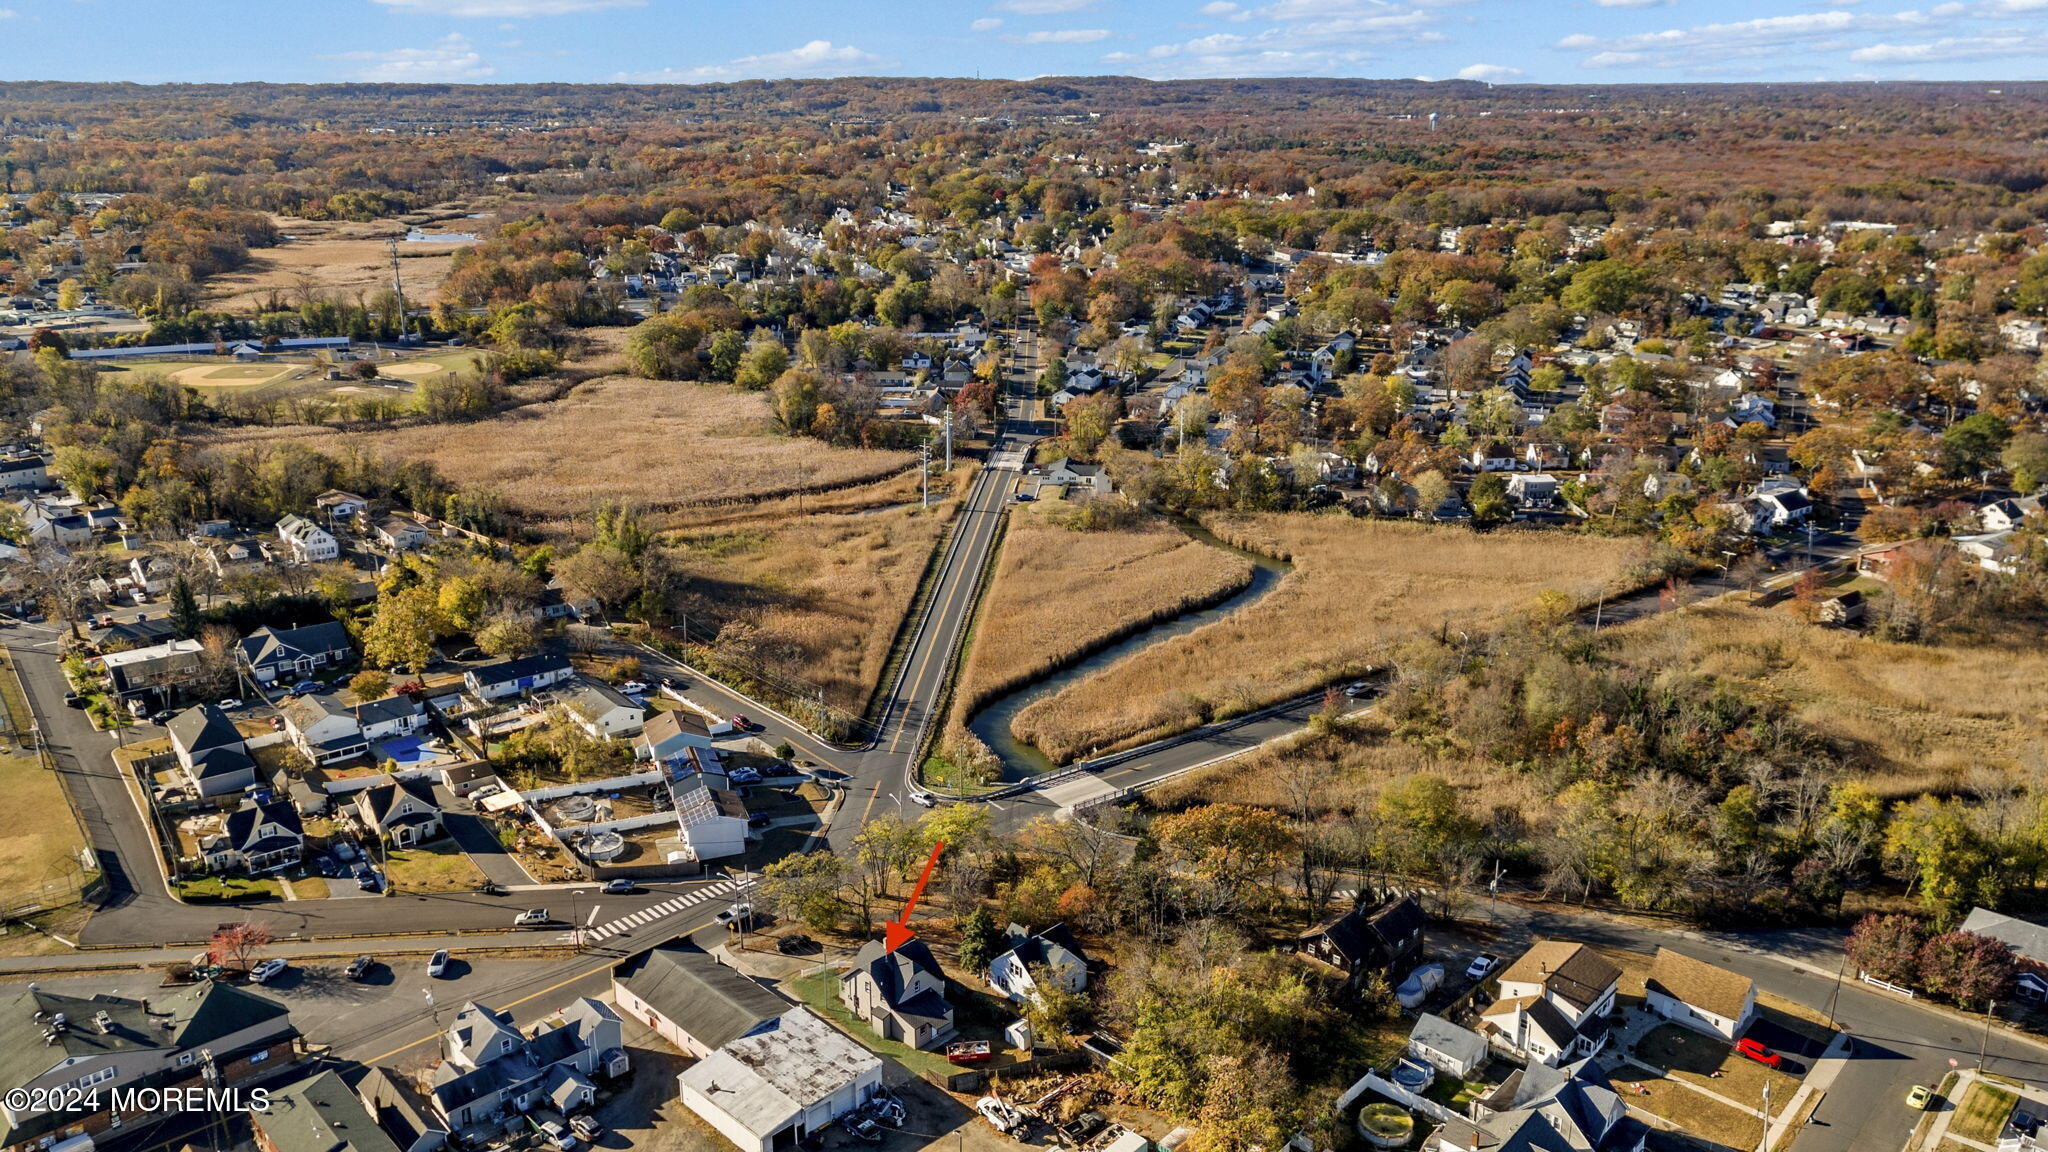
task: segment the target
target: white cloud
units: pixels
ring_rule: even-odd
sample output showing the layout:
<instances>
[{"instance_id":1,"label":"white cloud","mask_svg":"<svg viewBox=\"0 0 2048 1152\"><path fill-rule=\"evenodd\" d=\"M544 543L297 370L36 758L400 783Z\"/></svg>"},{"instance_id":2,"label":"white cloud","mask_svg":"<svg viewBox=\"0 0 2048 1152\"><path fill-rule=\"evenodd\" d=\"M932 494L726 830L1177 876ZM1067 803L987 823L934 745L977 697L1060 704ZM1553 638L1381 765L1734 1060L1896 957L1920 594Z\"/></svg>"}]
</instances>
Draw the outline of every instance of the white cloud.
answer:
<instances>
[{"instance_id":1,"label":"white cloud","mask_svg":"<svg viewBox=\"0 0 2048 1152\"><path fill-rule=\"evenodd\" d=\"M995 8L1023 15L1043 15L1073 13L1094 6L1099 0L999 0Z\"/></svg>"},{"instance_id":2,"label":"white cloud","mask_svg":"<svg viewBox=\"0 0 2048 1152\"><path fill-rule=\"evenodd\" d=\"M1522 78L1525 74L1522 70L1495 64L1475 63L1459 70L1456 74L1459 79L1482 81L1490 83L1511 81Z\"/></svg>"},{"instance_id":3,"label":"white cloud","mask_svg":"<svg viewBox=\"0 0 2048 1152\"><path fill-rule=\"evenodd\" d=\"M0 20L13 19L19 15L17 11L7 8L0 8Z\"/></svg>"},{"instance_id":4,"label":"white cloud","mask_svg":"<svg viewBox=\"0 0 2048 1152\"><path fill-rule=\"evenodd\" d=\"M1251 12L1231 0L1213 0L1199 9L1200 14L1214 18L1225 19L1234 22L1247 22L1253 17Z\"/></svg>"},{"instance_id":5,"label":"white cloud","mask_svg":"<svg viewBox=\"0 0 2048 1152\"><path fill-rule=\"evenodd\" d=\"M1042 44L1082 44L1098 42L1107 38L1112 34L1105 29L1035 30L1021 37L1013 37L1014 42L1031 45Z\"/></svg>"},{"instance_id":6,"label":"white cloud","mask_svg":"<svg viewBox=\"0 0 2048 1152\"><path fill-rule=\"evenodd\" d=\"M355 79L367 82L434 83L482 81L495 74L495 68L487 64L466 38L459 34L452 34L430 47L393 49L388 51L357 51L335 54L328 58L353 62L362 66L353 73Z\"/></svg>"},{"instance_id":7,"label":"white cloud","mask_svg":"<svg viewBox=\"0 0 2048 1152\"><path fill-rule=\"evenodd\" d=\"M1766 57L1797 49L1812 51L1842 47L1839 38L1865 27L1869 23L1846 11L1834 10L1758 18L1750 20L1611 37L1580 33L1567 36L1554 43L1556 48L1589 52L1581 61L1582 67L1597 68L1643 65L1665 68L1696 66L1705 61Z\"/></svg>"},{"instance_id":8,"label":"white cloud","mask_svg":"<svg viewBox=\"0 0 2048 1152\"><path fill-rule=\"evenodd\" d=\"M978 32L984 32L993 30L1002 26L1004 22L1002 18L990 17L975 19L970 26L971 31Z\"/></svg>"},{"instance_id":9,"label":"white cloud","mask_svg":"<svg viewBox=\"0 0 2048 1152\"><path fill-rule=\"evenodd\" d=\"M625 7L641 7L647 0L374 0L386 6L433 15L470 18L515 19L566 15Z\"/></svg>"},{"instance_id":10,"label":"white cloud","mask_svg":"<svg viewBox=\"0 0 2048 1152\"><path fill-rule=\"evenodd\" d=\"M2048 36L2008 36L1988 37L1944 37L1931 41L1911 43L1881 43L1858 49L1850 53L1850 60L1862 63L1890 64L1947 62L1961 60L2036 55L2048 49Z\"/></svg>"},{"instance_id":11,"label":"white cloud","mask_svg":"<svg viewBox=\"0 0 2048 1152\"><path fill-rule=\"evenodd\" d=\"M1674 5L1677 0L1593 0L1597 6L1605 8L1617 8L1636 9Z\"/></svg>"},{"instance_id":12,"label":"white cloud","mask_svg":"<svg viewBox=\"0 0 2048 1152\"><path fill-rule=\"evenodd\" d=\"M664 69L654 72L620 73L614 79L637 83L697 83L757 79L808 77L825 77L864 74L897 67L898 61L869 53L851 45L836 45L820 38L788 51L745 56L720 64L684 69Z\"/></svg>"}]
</instances>

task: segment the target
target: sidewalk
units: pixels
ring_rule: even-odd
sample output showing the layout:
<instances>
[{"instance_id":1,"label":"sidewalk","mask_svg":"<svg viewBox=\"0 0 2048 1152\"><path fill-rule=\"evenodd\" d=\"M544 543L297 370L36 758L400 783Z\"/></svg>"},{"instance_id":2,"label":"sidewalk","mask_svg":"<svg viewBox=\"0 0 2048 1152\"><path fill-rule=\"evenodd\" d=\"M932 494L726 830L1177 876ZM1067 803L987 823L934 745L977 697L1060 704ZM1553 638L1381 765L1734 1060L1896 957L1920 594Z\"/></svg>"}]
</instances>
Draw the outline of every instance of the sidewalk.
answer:
<instances>
[{"instance_id":1,"label":"sidewalk","mask_svg":"<svg viewBox=\"0 0 2048 1152\"><path fill-rule=\"evenodd\" d=\"M304 940L280 939L262 949L264 954L293 958L350 957L363 954L428 954L444 948L453 951L559 951L568 947L555 939L555 934L516 933L493 930L469 934L347 940ZM75 952L38 956L0 957L0 976L48 973L70 975L101 969L133 969L186 962L205 946L189 945Z\"/></svg>"}]
</instances>

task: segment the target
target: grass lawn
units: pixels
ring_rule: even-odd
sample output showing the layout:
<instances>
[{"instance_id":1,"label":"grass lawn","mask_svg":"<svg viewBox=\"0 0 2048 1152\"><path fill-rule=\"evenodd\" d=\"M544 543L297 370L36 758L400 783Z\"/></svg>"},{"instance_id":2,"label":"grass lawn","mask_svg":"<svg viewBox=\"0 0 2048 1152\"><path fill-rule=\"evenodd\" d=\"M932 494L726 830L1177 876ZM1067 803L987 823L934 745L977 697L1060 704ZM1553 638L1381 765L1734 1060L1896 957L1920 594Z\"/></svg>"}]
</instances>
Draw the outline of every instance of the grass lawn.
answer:
<instances>
[{"instance_id":1,"label":"grass lawn","mask_svg":"<svg viewBox=\"0 0 2048 1152\"><path fill-rule=\"evenodd\" d=\"M856 1019L838 1000L839 973L830 969L824 969L786 982L786 989L815 1011L851 1035L860 1043L886 1058L896 1061L915 1073L943 1078L961 1070L938 1052L916 1050L899 1042L884 1039L865 1023ZM988 1027L989 1006L975 1003L974 998L982 995L952 983L947 990L948 1000L956 1005L956 1022L962 1039L990 1039L1002 1048L1000 1026Z\"/></svg>"},{"instance_id":2,"label":"grass lawn","mask_svg":"<svg viewBox=\"0 0 2048 1152\"><path fill-rule=\"evenodd\" d=\"M11 821L8 831L0 832L0 895L7 902L29 898L46 890L54 894L61 891L74 893L84 874L78 857L85 843L63 799L59 779L33 755L19 752L0 757L0 796L5 796L14 811L41 813L40 819Z\"/></svg>"},{"instance_id":3,"label":"grass lawn","mask_svg":"<svg viewBox=\"0 0 2048 1152\"><path fill-rule=\"evenodd\" d=\"M484 875L453 842L445 840L437 844L391 851L384 870L394 890L407 893L471 891L484 882Z\"/></svg>"},{"instance_id":4,"label":"grass lawn","mask_svg":"<svg viewBox=\"0 0 2048 1152\"><path fill-rule=\"evenodd\" d=\"M1633 1065L1624 1064L1614 1070L1609 1079L1629 1107L1661 1117L1684 1131L1732 1149L1755 1149L1763 1136L1763 1120L1727 1106L1690 1088L1644 1071ZM1638 1091L1638 1087L1647 1088L1647 1094Z\"/></svg>"},{"instance_id":5,"label":"grass lawn","mask_svg":"<svg viewBox=\"0 0 2048 1152\"><path fill-rule=\"evenodd\" d=\"M329 884L326 878L316 875L292 881L292 888L296 898L302 900L315 900L328 898L331 893Z\"/></svg>"},{"instance_id":6,"label":"grass lawn","mask_svg":"<svg viewBox=\"0 0 2048 1152\"><path fill-rule=\"evenodd\" d=\"M1635 1046L1635 1057L1665 1070L1670 1078L1687 1081L1752 1107L1761 1107L1764 1085L1769 1084L1775 1107L1782 1107L1797 1091L1799 1080L1736 1054L1731 1044L1675 1024L1666 1024L1651 1031Z\"/></svg>"},{"instance_id":7,"label":"grass lawn","mask_svg":"<svg viewBox=\"0 0 2048 1152\"><path fill-rule=\"evenodd\" d=\"M1491 1086L1483 1082L1462 1080L1440 1072L1424 1092L1425 1097L1461 1113L1465 1112L1468 1103L1488 1091Z\"/></svg>"},{"instance_id":8,"label":"grass lawn","mask_svg":"<svg viewBox=\"0 0 2048 1152\"><path fill-rule=\"evenodd\" d=\"M179 886L179 893L183 898L213 902L282 899L282 888L274 878L255 878L231 876L211 876L183 882Z\"/></svg>"},{"instance_id":9,"label":"grass lawn","mask_svg":"<svg viewBox=\"0 0 2048 1152\"><path fill-rule=\"evenodd\" d=\"M1949 1133L1962 1139L1989 1142L1995 1140L2018 1101L2018 1093L1977 1080L1972 1083L1957 1104L1957 1114L1951 1121Z\"/></svg>"}]
</instances>

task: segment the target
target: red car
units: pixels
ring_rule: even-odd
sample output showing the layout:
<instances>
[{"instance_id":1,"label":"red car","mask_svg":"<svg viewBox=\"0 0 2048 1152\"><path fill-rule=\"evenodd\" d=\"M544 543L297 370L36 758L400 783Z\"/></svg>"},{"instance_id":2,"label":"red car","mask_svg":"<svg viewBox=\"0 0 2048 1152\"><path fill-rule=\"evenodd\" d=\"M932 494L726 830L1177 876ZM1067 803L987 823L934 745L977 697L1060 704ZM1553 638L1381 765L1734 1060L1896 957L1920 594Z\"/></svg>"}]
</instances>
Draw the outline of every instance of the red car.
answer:
<instances>
[{"instance_id":1,"label":"red car","mask_svg":"<svg viewBox=\"0 0 2048 1152\"><path fill-rule=\"evenodd\" d=\"M1737 1042L1736 1051L1743 1056L1773 1069L1782 1069L1785 1061L1783 1056L1756 1040L1746 1038Z\"/></svg>"},{"instance_id":2,"label":"red car","mask_svg":"<svg viewBox=\"0 0 2048 1152\"><path fill-rule=\"evenodd\" d=\"M743 731L750 731L752 727L750 720L743 715L733 715L730 719L730 723L737 729Z\"/></svg>"}]
</instances>

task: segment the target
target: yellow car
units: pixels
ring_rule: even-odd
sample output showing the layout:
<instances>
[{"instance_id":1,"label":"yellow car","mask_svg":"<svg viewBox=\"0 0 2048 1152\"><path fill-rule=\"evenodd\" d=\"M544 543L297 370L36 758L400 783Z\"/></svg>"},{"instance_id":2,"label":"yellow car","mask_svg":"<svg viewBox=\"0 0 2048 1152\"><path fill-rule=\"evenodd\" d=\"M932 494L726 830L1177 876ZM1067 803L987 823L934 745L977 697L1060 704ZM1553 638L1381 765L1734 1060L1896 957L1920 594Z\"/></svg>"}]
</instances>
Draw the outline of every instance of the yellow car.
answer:
<instances>
[{"instance_id":1,"label":"yellow car","mask_svg":"<svg viewBox=\"0 0 2048 1152\"><path fill-rule=\"evenodd\" d=\"M1925 1110L1929 1103L1932 1095L1931 1089L1925 1085L1916 1085L1908 1092L1907 1103L1910 1108L1916 1110Z\"/></svg>"}]
</instances>

